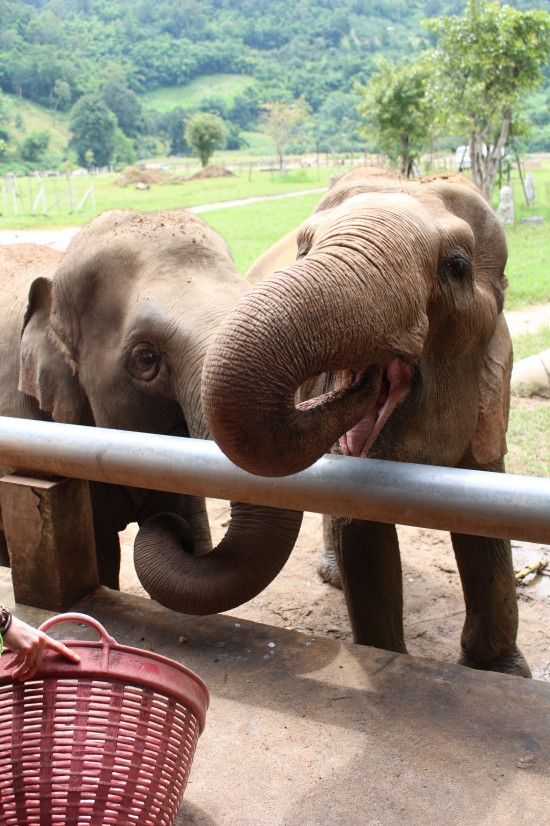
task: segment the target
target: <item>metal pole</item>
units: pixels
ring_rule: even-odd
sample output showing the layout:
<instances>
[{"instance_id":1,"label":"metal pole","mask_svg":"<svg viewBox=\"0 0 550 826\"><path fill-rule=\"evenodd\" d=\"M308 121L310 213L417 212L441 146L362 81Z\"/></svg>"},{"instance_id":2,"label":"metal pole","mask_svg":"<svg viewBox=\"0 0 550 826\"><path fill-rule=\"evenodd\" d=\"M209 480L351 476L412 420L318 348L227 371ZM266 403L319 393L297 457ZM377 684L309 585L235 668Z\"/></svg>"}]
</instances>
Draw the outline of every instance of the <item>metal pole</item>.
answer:
<instances>
[{"instance_id":1,"label":"metal pole","mask_svg":"<svg viewBox=\"0 0 550 826\"><path fill-rule=\"evenodd\" d=\"M328 455L303 472L284 478L257 477L243 471L231 463L213 442L142 433L0 417L0 464L17 469L21 473L24 468L46 474L191 494L271 506L480 535L550 543L550 479Z\"/></svg>"}]
</instances>

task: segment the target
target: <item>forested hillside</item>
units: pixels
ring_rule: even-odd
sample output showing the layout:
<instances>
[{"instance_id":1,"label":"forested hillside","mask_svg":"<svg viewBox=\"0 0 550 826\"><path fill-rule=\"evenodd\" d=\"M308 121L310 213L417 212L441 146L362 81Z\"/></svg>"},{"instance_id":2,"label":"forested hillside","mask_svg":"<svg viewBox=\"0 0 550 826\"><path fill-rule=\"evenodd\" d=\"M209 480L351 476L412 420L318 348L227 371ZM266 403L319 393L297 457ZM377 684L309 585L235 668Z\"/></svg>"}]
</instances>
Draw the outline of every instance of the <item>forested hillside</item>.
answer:
<instances>
[{"instance_id":1,"label":"forested hillside","mask_svg":"<svg viewBox=\"0 0 550 826\"><path fill-rule=\"evenodd\" d=\"M66 109L83 93L98 89L117 66L134 93L171 85L181 85L200 75L222 72L247 74L259 80L263 99L303 96L315 112L330 91L350 92L355 80L365 81L372 69L374 55L397 56L422 48L429 40L421 22L425 17L462 13L466 0L269 0L0 0L0 89L47 105L55 98L55 81L65 81L71 91L59 101L59 108ZM550 9L550 2L513 2L517 9Z\"/></svg>"},{"instance_id":2,"label":"forested hillside","mask_svg":"<svg viewBox=\"0 0 550 826\"><path fill-rule=\"evenodd\" d=\"M218 73L237 75L250 79L228 107L210 96L209 107L233 124L231 139L238 148L238 131L256 129L260 102L303 98L317 122L317 141L323 143L323 124L338 123L341 131L343 114L355 108L354 82L366 83L375 66L376 57L399 58L425 48L433 41L421 21L428 17L463 13L467 0L259 0L0 0L0 92L42 105L57 115L70 111L82 96L100 92L109 108L116 114L122 133L136 145L137 136L164 134L169 151L185 151L181 136L182 111L174 120L165 110L162 117L141 110L140 95L168 87L180 87L196 79ZM546 87L532 100L532 119L540 124L548 123L548 94ZM513 0L517 10L542 9L550 12L550 0ZM16 124L6 131L0 122L0 142L14 139ZM141 139L138 155L147 149L147 140Z\"/></svg>"}]
</instances>

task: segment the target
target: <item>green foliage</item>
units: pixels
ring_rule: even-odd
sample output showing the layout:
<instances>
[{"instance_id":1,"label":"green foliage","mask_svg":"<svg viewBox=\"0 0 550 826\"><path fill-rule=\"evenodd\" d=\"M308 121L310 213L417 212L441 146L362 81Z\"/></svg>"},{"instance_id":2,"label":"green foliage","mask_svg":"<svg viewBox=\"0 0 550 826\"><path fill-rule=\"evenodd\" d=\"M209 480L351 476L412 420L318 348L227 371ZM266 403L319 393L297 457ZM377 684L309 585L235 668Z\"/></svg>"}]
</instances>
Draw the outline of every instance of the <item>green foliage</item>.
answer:
<instances>
[{"instance_id":1,"label":"green foliage","mask_svg":"<svg viewBox=\"0 0 550 826\"><path fill-rule=\"evenodd\" d=\"M207 165L215 149L224 147L228 136L228 128L225 122L218 115L205 112L198 113L190 117L185 126L184 136L187 144L195 150L199 156L203 167Z\"/></svg>"},{"instance_id":2,"label":"green foliage","mask_svg":"<svg viewBox=\"0 0 550 826\"><path fill-rule=\"evenodd\" d=\"M380 59L377 72L365 87L361 86L356 87L362 98L358 108L360 113L365 120L365 134L373 138L380 149L385 152L393 163L398 163L402 172L410 178L413 174L415 162L420 154L426 147L433 132L433 126L436 110L433 99L427 92L429 70L425 62L390 64L386 59Z\"/></svg>"},{"instance_id":3,"label":"green foliage","mask_svg":"<svg viewBox=\"0 0 550 826\"><path fill-rule=\"evenodd\" d=\"M17 161L19 149L29 134L35 132L47 132L49 136L48 155L56 159L53 163L57 164L66 152L66 148L69 137L67 125L69 114L59 109L55 113L49 106L45 106L11 95L4 95L4 118L0 113L0 128L4 128L9 134L10 149L8 155L13 162Z\"/></svg>"},{"instance_id":4,"label":"green foliage","mask_svg":"<svg viewBox=\"0 0 550 826\"><path fill-rule=\"evenodd\" d=\"M285 150L290 139L298 135L300 129L308 119L309 115L307 104L300 99L291 103L275 102L263 103L262 108L264 112L262 126L263 130L271 137L275 145L275 150L279 165L279 169L284 173L284 158Z\"/></svg>"},{"instance_id":5,"label":"green foliage","mask_svg":"<svg viewBox=\"0 0 550 826\"><path fill-rule=\"evenodd\" d=\"M112 163L119 166L127 166L135 163L136 159L136 155L132 140L118 127L116 127L114 135L114 144L111 159Z\"/></svg>"},{"instance_id":6,"label":"green foliage","mask_svg":"<svg viewBox=\"0 0 550 826\"><path fill-rule=\"evenodd\" d=\"M34 163L40 160L45 153L49 145L49 132L32 132L25 140L21 149L21 157L24 161L28 161Z\"/></svg>"},{"instance_id":7,"label":"green foliage","mask_svg":"<svg viewBox=\"0 0 550 826\"><path fill-rule=\"evenodd\" d=\"M361 96L358 92L348 93L334 91L329 94L312 120L310 130L315 148L319 151L336 153L345 151L350 152L359 143L363 143L360 134L361 120L359 114L358 107L361 101Z\"/></svg>"},{"instance_id":8,"label":"green foliage","mask_svg":"<svg viewBox=\"0 0 550 826\"><path fill-rule=\"evenodd\" d=\"M95 94L83 95L73 108L70 119L69 129L72 134L69 145L75 151L79 164L86 167L94 165L102 167L107 165L111 162L115 148L115 135L117 126L116 117L107 106L100 95Z\"/></svg>"},{"instance_id":9,"label":"green foliage","mask_svg":"<svg viewBox=\"0 0 550 826\"><path fill-rule=\"evenodd\" d=\"M70 104L71 98L71 92L70 85L64 80L58 78L54 83L52 94L54 101L54 118L58 109L65 109Z\"/></svg>"},{"instance_id":10,"label":"green foliage","mask_svg":"<svg viewBox=\"0 0 550 826\"><path fill-rule=\"evenodd\" d=\"M189 147L184 137L185 123L187 115L186 111L180 107L176 107L170 111L159 115L156 119L155 128L159 134L163 137L167 144L167 154L172 156L183 155L189 153Z\"/></svg>"},{"instance_id":11,"label":"green foliage","mask_svg":"<svg viewBox=\"0 0 550 826\"><path fill-rule=\"evenodd\" d=\"M248 141L241 131L238 125L234 124L229 124L228 133L226 143L226 148L230 150L241 150L249 147Z\"/></svg>"},{"instance_id":12,"label":"green foliage","mask_svg":"<svg viewBox=\"0 0 550 826\"><path fill-rule=\"evenodd\" d=\"M335 151L343 147L351 150L357 141L355 115L350 112L341 126L331 114L331 96L353 96L356 81L365 86L376 68L374 58L382 52L388 61L411 59L434 39L420 23L427 16L462 14L465 0L342 0L337 4L324 0L301 0L297 8L281 0L130 0L0 0L0 90L49 108L53 114L68 110L83 94L97 94L107 82L115 79L138 96L143 107L165 113L179 106L189 112L199 108L219 114L245 132L258 129L259 105L262 101L290 102L303 97L312 113L309 146ZM110 101L121 128L143 151L147 143L147 116L143 127L130 112L130 125L124 122L129 99L121 99L119 104ZM546 107L534 123L533 142L550 149L550 110ZM514 0L518 9L550 9L550 0ZM220 109L220 98L227 110Z\"/></svg>"},{"instance_id":13,"label":"green foliage","mask_svg":"<svg viewBox=\"0 0 550 826\"><path fill-rule=\"evenodd\" d=\"M101 94L106 105L116 117L118 125L124 134L128 137L135 137L144 130L144 123L141 104L136 94L129 88L124 80L114 77L107 81L102 87Z\"/></svg>"},{"instance_id":14,"label":"green foliage","mask_svg":"<svg viewBox=\"0 0 550 826\"><path fill-rule=\"evenodd\" d=\"M431 55L432 72L430 92L438 103L441 116L446 124L468 132L473 179L489 198L498 168L501 151L505 145L514 115L526 93L534 89L543 79L542 70L550 55L550 16L544 11L518 11L510 6L484 0L469 0L463 16L441 17L425 21L427 28L437 36L437 44Z\"/></svg>"},{"instance_id":15,"label":"green foliage","mask_svg":"<svg viewBox=\"0 0 550 826\"><path fill-rule=\"evenodd\" d=\"M234 123L238 128L243 130L256 128L258 119L260 112L260 98L256 87L252 86L246 86L242 93L235 96L233 100L232 105L228 112L228 119Z\"/></svg>"}]
</instances>

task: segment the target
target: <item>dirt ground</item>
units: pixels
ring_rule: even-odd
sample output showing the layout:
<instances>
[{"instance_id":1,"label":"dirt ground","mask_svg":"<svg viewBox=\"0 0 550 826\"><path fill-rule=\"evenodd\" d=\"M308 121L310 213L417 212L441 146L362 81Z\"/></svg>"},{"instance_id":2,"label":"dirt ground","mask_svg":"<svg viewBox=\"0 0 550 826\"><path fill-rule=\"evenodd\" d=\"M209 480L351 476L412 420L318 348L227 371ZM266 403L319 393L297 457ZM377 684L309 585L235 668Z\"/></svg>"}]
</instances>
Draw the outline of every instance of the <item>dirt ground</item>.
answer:
<instances>
[{"instance_id":1,"label":"dirt ground","mask_svg":"<svg viewBox=\"0 0 550 826\"><path fill-rule=\"evenodd\" d=\"M400 526L399 531L403 565L406 643L410 654L454 663L458 657L460 633L464 618L464 607L460 583L448 532ZM316 558L322 542L322 516L306 512L297 543L287 564L277 578L258 597L228 613L234 617L301 631L314 636L326 636L351 641L347 612L342 592L321 581L316 571ZM535 679L550 681L550 575L531 575L525 585L518 586L520 618L519 644L531 667ZM135 528L132 524L122 535L123 553L122 590L145 596L133 569L132 548ZM513 542L515 570L544 558L550 560L550 546ZM221 500L207 500L214 542L218 541L224 533L229 514L228 503ZM182 635L186 623L182 620Z\"/></svg>"}]
</instances>

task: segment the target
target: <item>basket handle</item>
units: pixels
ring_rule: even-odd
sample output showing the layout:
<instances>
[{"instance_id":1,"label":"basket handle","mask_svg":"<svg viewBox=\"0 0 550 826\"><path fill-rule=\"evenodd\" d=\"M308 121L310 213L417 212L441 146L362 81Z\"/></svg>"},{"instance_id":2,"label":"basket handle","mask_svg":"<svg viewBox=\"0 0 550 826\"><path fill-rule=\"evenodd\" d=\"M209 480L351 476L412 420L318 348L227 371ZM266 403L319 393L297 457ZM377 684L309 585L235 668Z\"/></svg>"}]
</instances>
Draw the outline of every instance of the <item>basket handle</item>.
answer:
<instances>
[{"instance_id":1,"label":"basket handle","mask_svg":"<svg viewBox=\"0 0 550 826\"><path fill-rule=\"evenodd\" d=\"M45 632L55 625L66 622L75 622L84 624L89 626L96 630L102 643L116 644L116 640L111 636L107 632L101 623L91 616L82 613L72 612L66 613L51 617L47 619L40 625L38 630Z\"/></svg>"}]
</instances>

